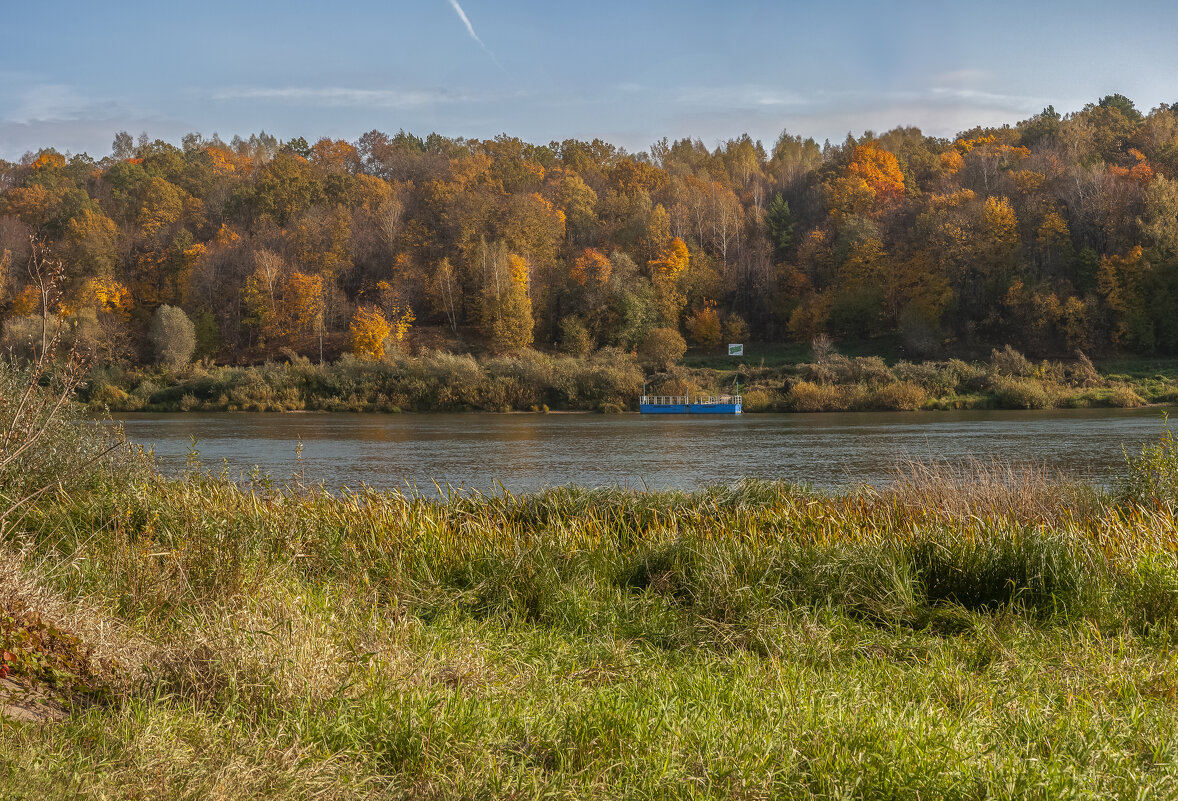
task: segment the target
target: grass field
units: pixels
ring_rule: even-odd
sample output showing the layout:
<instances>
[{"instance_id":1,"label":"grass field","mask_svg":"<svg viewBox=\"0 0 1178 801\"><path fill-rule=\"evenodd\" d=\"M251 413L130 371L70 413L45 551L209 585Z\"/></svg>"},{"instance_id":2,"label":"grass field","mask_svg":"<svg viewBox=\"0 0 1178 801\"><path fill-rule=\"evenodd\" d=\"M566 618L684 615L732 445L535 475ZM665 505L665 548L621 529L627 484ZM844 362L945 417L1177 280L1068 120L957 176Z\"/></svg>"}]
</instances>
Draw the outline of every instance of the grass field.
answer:
<instances>
[{"instance_id":1,"label":"grass field","mask_svg":"<svg viewBox=\"0 0 1178 801\"><path fill-rule=\"evenodd\" d=\"M40 718L0 726L0 798L922 798L1171 798L1178 794L1178 469L1174 443L1166 438L1135 460L1116 494L1002 464L903 466L889 489L825 495L781 484L753 483L686 494L561 489L530 496L456 496L440 501L374 492L334 497L308 487L238 486L211 475L164 481L133 456L59 471L60 487L4 521L0 590L7 679L30 693ZM48 458L31 449L7 472L0 452L0 499L10 497ZM62 437L90 436L73 426Z\"/></svg>"},{"instance_id":2,"label":"grass field","mask_svg":"<svg viewBox=\"0 0 1178 801\"><path fill-rule=\"evenodd\" d=\"M690 348L682 360L684 365L691 368L704 368L720 370L732 370L741 365L770 368L791 367L813 361L813 352L810 345L796 342L768 343L753 342L744 344L744 355L740 357L730 357L726 355L726 345L714 349ZM868 341L840 343L839 352L850 357L862 357L879 356L889 365L903 359L903 348L899 337L882 337Z\"/></svg>"}]
</instances>

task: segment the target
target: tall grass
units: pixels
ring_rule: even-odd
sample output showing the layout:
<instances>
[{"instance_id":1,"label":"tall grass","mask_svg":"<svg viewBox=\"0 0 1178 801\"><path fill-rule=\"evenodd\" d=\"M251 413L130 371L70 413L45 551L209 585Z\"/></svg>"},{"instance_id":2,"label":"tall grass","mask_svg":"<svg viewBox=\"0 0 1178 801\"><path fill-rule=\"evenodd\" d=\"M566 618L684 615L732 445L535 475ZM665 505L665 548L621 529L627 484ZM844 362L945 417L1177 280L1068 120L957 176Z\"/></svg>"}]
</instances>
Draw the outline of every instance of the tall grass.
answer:
<instances>
[{"instance_id":1,"label":"tall grass","mask_svg":"<svg viewBox=\"0 0 1178 801\"><path fill-rule=\"evenodd\" d=\"M210 477L139 483L40 506L25 530L26 561L51 567L34 579L56 598L83 599L88 611L121 631L124 680L106 707L78 714L53 729L0 733L0 753L42 797L126 791L157 797L465 796L514 792L586 796L707 794L739 797L949 795L1007 786L993 797L1047 797L1057 792L1121 794L1134 787L1172 788L1175 711L1166 694L1178 679L1168 655L1178 611L1175 518L1153 508L1105 505L1079 495L1051 510L1052 481L995 467L969 500L935 509L968 483L965 474L912 469L890 491L829 497L781 484L753 482L691 494L559 489L533 495L458 495L440 500L367 490L337 498L297 489L250 490Z\"/></svg>"},{"instance_id":2,"label":"tall grass","mask_svg":"<svg viewBox=\"0 0 1178 801\"><path fill-rule=\"evenodd\" d=\"M1093 517L1108 499L1096 488L1061 474L1053 474L1046 466L1007 462L996 458L984 460L974 458L959 462L906 460L893 469L891 482L881 491L881 497L910 511L951 520L972 517L991 519L1011 519L1028 524L1037 523L1050 525Z\"/></svg>"},{"instance_id":3,"label":"tall grass","mask_svg":"<svg viewBox=\"0 0 1178 801\"><path fill-rule=\"evenodd\" d=\"M1126 452L1127 471L1119 485L1119 495L1125 501L1139 505L1165 507L1169 509L1178 508L1178 445L1175 441L1167 416L1164 420L1164 431L1158 441L1144 445L1139 455L1131 456Z\"/></svg>"}]
</instances>

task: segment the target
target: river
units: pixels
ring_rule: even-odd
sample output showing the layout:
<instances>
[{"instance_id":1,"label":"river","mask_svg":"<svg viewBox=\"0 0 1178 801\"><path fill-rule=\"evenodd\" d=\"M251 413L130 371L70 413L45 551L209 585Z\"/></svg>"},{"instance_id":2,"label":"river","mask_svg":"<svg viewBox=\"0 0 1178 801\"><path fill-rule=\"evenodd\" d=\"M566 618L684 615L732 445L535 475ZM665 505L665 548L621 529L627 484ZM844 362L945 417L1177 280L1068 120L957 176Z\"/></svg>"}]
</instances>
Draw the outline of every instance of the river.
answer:
<instances>
[{"instance_id":1,"label":"river","mask_svg":"<svg viewBox=\"0 0 1178 801\"><path fill-rule=\"evenodd\" d=\"M905 460L960 462L990 457L1040 465L1103 485L1111 484L1124 466L1123 446L1132 453L1163 432L1160 409L887 413L752 414L735 417L646 417L637 415L476 413L403 415L351 414L136 414L119 416L131 441L153 448L160 468L171 475L185 470L193 437L202 469L217 472L225 465L235 478L254 470L284 482L300 471L308 483L321 483L334 490L343 487L413 488L432 495L436 484L487 491L500 486L517 493L563 484L661 489L690 489L752 477L806 483L825 490L887 482L894 466Z\"/></svg>"}]
</instances>

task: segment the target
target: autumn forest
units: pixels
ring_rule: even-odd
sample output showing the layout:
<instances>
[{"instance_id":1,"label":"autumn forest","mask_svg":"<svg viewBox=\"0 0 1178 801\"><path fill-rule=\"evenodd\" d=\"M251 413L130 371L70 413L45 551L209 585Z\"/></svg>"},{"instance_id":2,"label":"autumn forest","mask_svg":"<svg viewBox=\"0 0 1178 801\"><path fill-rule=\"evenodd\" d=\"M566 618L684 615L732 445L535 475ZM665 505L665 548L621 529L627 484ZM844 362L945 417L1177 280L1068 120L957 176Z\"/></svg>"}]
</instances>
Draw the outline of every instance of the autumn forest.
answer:
<instances>
[{"instance_id":1,"label":"autumn forest","mask_svg":"<svg viewBox=\"0 0 1178 801\"><path fill-rule=\"evenodd\" d=\"M196 356L224 363L257 363L287 353L330 359L348 351L371 358L411 345L503 354L529 347L583 356L604 346L632 352L657 331L670 329L701 350L729 341L808 342L822 333L839 342L889 337L911 358L928 358L1008 344L1042 358L1089 353L1178 354L1178 109L1163 105L1146 113L1114 94L1070 114L1048 109L1013 126L972 129L946 140L903 127L823 145L785 132L770 146L743 136L710 149L698 140L661 141L637 155L599 140L530 144L506 135L485 141L371 131L354 142L275 138L264 133L226 141L190 133L179 146L119 132L102 159L44 150L0 166L0 312L5 350L27 348L49 320L102 363L138 364L157 359L150 332L162 308L191 322ZM56 269L60 292L46 289Z\"/></svg>"}]
</instances>

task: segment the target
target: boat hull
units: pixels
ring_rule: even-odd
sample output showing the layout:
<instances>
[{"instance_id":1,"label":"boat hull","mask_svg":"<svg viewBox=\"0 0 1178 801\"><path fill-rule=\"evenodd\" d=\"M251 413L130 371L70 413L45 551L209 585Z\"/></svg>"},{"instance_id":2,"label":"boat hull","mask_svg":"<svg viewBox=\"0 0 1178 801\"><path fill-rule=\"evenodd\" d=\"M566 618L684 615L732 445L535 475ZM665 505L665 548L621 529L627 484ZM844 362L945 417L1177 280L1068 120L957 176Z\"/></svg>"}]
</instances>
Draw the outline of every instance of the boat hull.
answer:
<instances>
[{"instance_id":1,"label":"boat hull","mask_svg":"<svg viewBox=\"0 0 1178 801\"><path fill-rule=\"evenodd\" d=\"M714 403L712 404L640 404L640 412L644 414L676 414L681 415L690 414L729 415L742 414L742 405L734 403Z\"/></svg>"}]
</instances>

